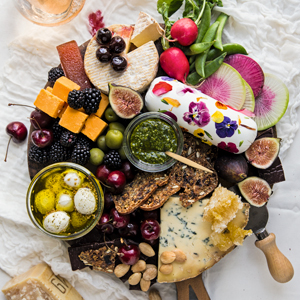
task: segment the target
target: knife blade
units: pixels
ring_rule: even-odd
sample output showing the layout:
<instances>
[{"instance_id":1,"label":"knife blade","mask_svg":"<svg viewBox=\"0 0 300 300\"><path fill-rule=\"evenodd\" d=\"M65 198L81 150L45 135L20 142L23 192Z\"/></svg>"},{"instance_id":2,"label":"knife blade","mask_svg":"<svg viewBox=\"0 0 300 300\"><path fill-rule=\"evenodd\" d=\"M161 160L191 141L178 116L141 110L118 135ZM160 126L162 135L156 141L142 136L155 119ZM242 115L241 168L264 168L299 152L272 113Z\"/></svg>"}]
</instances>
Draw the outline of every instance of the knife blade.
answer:
<instances>
[{"instance_id":1,"label":"knife blade","mask_svg":"<svg viewBox=\"0 0 300 300\"><path fill-rule=\"evenodd\" d=\"M257 237L255 244L265 255L270 273L275 280L281 283L284 283L289 281L293 278L294 272L293 266L290 262L282 253L278 248L275 240L276 238L274 233L269 234L266 228L268 221L269 216L267 206L257 207L250 205L249 220L247 225L244 229L251 229ZM243 202L247 202L241 194L237 185L235 185L228 189L240 196Z\"/></svg>"}]
</instances>

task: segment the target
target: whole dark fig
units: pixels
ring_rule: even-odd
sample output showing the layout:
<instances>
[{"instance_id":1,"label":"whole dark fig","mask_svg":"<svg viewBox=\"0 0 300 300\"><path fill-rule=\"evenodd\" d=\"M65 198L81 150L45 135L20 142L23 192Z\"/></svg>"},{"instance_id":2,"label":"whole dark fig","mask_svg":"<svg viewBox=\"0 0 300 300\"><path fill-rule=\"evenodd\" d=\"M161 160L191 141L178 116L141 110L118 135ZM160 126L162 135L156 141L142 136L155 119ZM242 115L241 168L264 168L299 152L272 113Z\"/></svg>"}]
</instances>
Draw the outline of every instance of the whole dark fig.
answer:
<instances>
[{"instance_id":1,"label":"whole dark fig","mask_svg":"<svg viewBox=\"0 0 300 300\"><path fill-rule=\"evenodd\" d=\"M243 180L247 177L248 173L248 166L247 162L245 158L242 154L234 154L224 151L219 151L219 154L214 167L220 177L225 180L231 183L235 183L239 182Z\"/></svg>"}]
</instances>

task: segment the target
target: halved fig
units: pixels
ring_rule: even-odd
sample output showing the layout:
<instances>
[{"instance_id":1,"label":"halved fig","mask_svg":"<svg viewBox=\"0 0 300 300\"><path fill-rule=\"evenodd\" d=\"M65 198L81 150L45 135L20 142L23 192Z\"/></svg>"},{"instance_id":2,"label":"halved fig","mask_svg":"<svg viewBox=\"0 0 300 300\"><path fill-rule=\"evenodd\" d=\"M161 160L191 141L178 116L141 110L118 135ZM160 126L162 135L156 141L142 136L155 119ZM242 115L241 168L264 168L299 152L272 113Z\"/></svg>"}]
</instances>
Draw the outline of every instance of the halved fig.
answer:
<instances>
[{"instance_id":1,"label":"halved fig","mask_svg":"<svg viewBox=\"0 0 300 300\"><path fill-rule=\"evenodd\" d=\"M244 180L238 184L240 191L243 196L250 204L254 206L259 207L263 206L268 200L271 194L271 188L269 184L264 180L258 177L252 176L254 177L249 177Z\"/></svg>"},{"instance_id":2,"label":"halved fig","mask_svg":"<svg viewBox=\"0 0 300 300\"><path fill-rule=\"evenodd\" d=\"M144 105L143 100L140 94L136 91L130 88L123 86L109 83L109 94L108 96L110 104L115 113L121 118L126 119L130 119L134 117L139 114Z\"/></svg>"},{"instance_id":3,"label":"halved fig","mask_svg":"<svg viewBox=\"0 0 300 300\"><path fill-rule=\"evenodd\" d=\"M248 161L255 167L261 169L265 169L271 166L277 157L279 153L280 145L280 140L282 139L276 138L262 138L257 140L246 150L245 155Z\"/></svg>"}]
</instances>

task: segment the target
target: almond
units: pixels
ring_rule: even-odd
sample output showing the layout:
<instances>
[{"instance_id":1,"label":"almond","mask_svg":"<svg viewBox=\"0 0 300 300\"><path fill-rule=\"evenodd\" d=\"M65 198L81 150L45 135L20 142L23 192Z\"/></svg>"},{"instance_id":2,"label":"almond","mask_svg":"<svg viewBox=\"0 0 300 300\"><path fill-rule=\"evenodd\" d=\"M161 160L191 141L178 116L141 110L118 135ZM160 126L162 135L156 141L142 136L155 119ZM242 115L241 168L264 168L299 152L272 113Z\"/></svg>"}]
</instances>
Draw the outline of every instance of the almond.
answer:
<instances>
[{"instance_id":1,"label":"almond","mask_svg":"<svg viewBox=\"0 0 300 300\"><path fill-rule=\"evenodd\" d=\"M178 249L176 249L171 252L174 252L176 256L175 261L179 263L182 263L186 261L187 259L186 255L185 254L182 250Z\"/></svg>"},{"instance_id":2,"label":"almond","mask_svg":"<svg viewBox=\"0 0 300 300\"><path fill-rule=\"evenodd\" d=\"M159 271L163 274L167 275L172 273L173 269L173 268L172 264L164 264L160 267Z\"/></svg>"},{"instance_id":3,"label":"almond","mask_svg":"<svg viewBox=\"0 0 300 300\"><path fill-rule=\"evenodd\" d=\"M143 279L147 280L151 280L155 278L157 275L157 269L156 267L154 268L148 268L143 274Z\"/></svg>"},{"instance_id":4,"label":"almond","mask_svg":"<svg viewBox=\"0 0 300 300\"><path fill-rule=\"evenodd\" d=\"M145 255L149 257L153 257L155 255L155 251L153 250L152 246L144 242L143 242L139 244L140 251Z\"/></svg>"},{"instance_id":5,"label":"almond","mask_svg":"<svg viewBox=\"0 0 300 300\"><path fill-rule=\"evenodd\" d=\"M173 262L176 258L176 254L174 252L170 251L165 251L161 254L160 259L163 264L169 264Z\"/></svg>"},{"instance_id":6,"label":"almond","mask_svg":"<svg viewBox=\"0 0 300 300\"><path fill-rule=\"evenodd\" d=\"M146 268L145 271L150 268L156 268L157 270L157 266L153 264L146 264Z\"/></svg>"},{"instance_id":7,"label":"almond","mask_svg":"<svg viewBox=\"0 0 300 300\"><path fill-rule=\"evenodd\" d=\"M130 265L122 264L120 264L116 266L114 270L114 274L119 278L124 276L129 270L130 269Z\"/></svg>"},{"instance_id":8,"label":"almond","mask_svg":"<svg viewBox=\"0 0 300 300\"><path fill-rule=\"evenodd\" d=\"M136 285L140 282L142 274L140 273L134 273L129 277L128 282L131 285Z\"/></svg>"},{"instance_id":9,"label":"almond","mask_svg":"<svg viewBox=\"0 0 300 300\"><path fill-rule=\"evenodd\" d=\"M162 299L158 291L159 290L154 289L151 289L149 293L149 300L162 300Z\"/></svg>"},{"instance_id":10,"label":"almond","mask_svg":"<svg viewBox=\"0 0 300 300\"><path fill-rule=\"evenodd\" d=\"M146 268L146 262L142 260L139 260L138 262L131 267L132 272L136 273L137 272L143 272Z\"/></svg>"},{"instance_id":11,"label":"almond","mask_svg":"<svg viewBox=\"0 0 300 300\"><path fill-rule=\"evenodd\" d=\"M145 292L148 291L149 287L150 289L150 284L151 284L150 280L146 280L142 278L141 277L140 284L141 290Z\"/></svg>"}]
</instances>

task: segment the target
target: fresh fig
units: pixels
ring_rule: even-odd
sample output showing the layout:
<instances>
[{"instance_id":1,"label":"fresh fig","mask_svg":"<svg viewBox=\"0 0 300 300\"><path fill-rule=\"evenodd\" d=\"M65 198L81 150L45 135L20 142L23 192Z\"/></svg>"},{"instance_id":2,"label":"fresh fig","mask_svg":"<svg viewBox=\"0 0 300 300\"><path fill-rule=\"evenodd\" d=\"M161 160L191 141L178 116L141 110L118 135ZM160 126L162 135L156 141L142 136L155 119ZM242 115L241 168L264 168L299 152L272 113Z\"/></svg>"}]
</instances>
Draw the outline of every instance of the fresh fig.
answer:
<instances>
[{"instance_id":1,"label":"fresh fig","mask_svg":"<svg viewBox=\"0 0 300 300\"><path fill-rule=\"evenodd\" d=\"M265 169L271 166L277 157L279 152L280 146L280 139L278 138L260 138L262 139L258 139L246 150L245 155L248 161L255 167L261 169Z\"/></svg>"},{"instance_id":2,"label":"fresh fig","mask_svg":"<svg viewBox=\"0 0 300 300\"><path fill-rule=\"evenodd\" d=\"M235 183L239 182L243 180L247 177L248 171L248 165L246 161L246 160L242 154L235 154L224 151L219 151L219 153L218 157L215 162L215 169L220 177L227 181L231 183Z\"/></svg>"},{"instance_id":3,"label":"fresh fig","mask_svg":"<svg viewBox=\"0 0 300 300\"><path fill-rule=\"evenodd\" d=\"M268 200L271 194L271 188L269 184L264 180L258 177L252 176L254 177L249 177L244 180L238 184L240 191L243 196L250 204L254 206L259 207L263 206Z\"/></svg>"},{"instance_id":4,"label":"fresh fig","mask_svg":"<svg viewBox=\"0 0 300 300\"><path fill-rule=\"evenodd\" d=\"M144 104L142 96L136 91L130 88L123 86L109 83L109 94L108 96L110 104L115 113L121 118L126 119L130 119L134 117L139 114L142 109Z\"/></svg>"}]
</instances>

